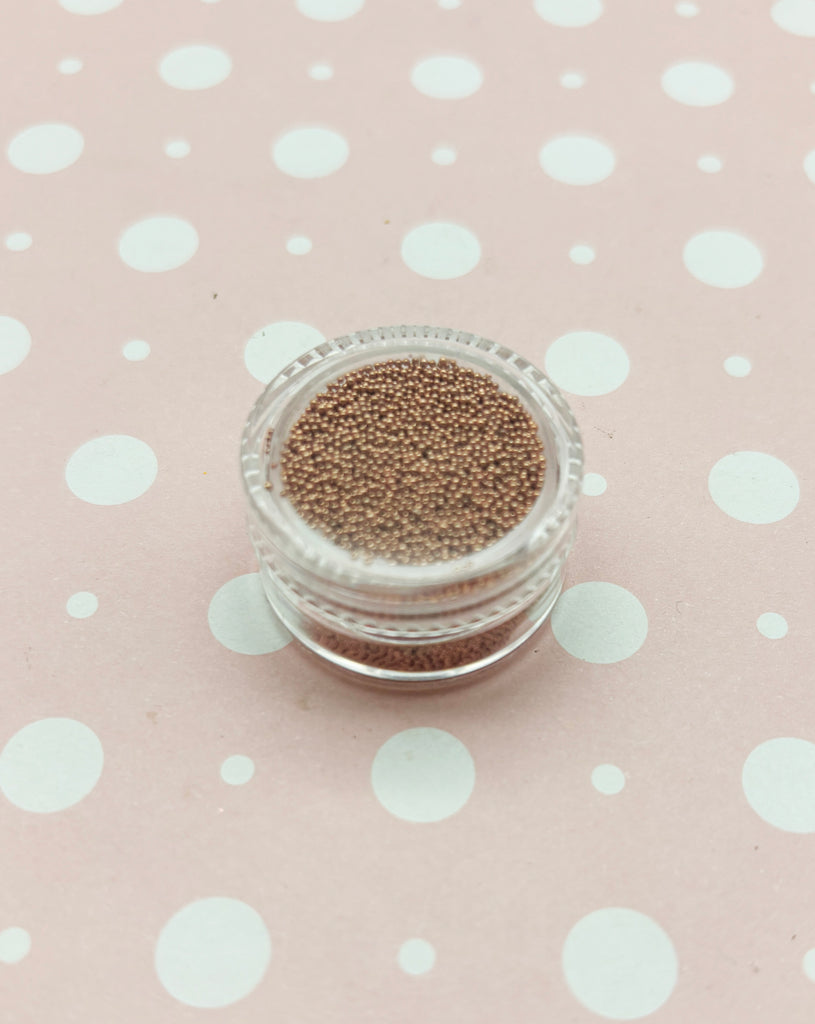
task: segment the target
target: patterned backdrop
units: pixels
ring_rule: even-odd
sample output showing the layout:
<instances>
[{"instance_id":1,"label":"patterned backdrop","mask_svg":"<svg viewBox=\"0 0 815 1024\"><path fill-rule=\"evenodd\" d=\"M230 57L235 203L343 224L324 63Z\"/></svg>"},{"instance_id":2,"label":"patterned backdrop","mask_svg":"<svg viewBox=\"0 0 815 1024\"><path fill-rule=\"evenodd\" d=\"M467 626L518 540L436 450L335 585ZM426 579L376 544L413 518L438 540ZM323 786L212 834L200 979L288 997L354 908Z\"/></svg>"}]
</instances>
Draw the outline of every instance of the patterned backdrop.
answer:
<instances>
[{"instance_id":1,"label":"patterned backdrop","mask_svg":"<svg viewBox=\"0 0 815 1024\"><path fill-rule=\"evenodd\" d=\"M815 705L813 701L812 299L815 222L815 0L512 0L5 0L1 42L0 281L4 641L0 650L0 1020L5 1024L233 1022L303 1024L538 1021L811 1022L815 1016ZM474 686L434 695L402 696L355 687L295 645L264 605L245 529L236 453L245 416L265 381L319 340L370 326L436 323L498 339L544 368L567 395L584 432L587 471L576 547L551 624Z\"/></svg>"}]
</instances>

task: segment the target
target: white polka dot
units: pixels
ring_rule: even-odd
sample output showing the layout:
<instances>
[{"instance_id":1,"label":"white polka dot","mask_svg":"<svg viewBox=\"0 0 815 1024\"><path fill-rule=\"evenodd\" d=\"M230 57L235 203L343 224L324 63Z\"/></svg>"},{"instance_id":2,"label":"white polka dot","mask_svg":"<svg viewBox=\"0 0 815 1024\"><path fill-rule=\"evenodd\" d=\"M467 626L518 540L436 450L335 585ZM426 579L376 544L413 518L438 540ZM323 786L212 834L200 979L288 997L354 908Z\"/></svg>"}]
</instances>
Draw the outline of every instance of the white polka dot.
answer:
<instances>
[{"instance_id":1,"label":"white polka dot","mask_svg":"<svg viewBox=\"0 0 815 1024\"><path fill-rule=\"evenodd\" d=\"M68 487L77 498L92 504L106 506L122 504L138 498L150 488L157 476L158 464L154 451L144 442L128 435L107 435L90 440L78 448L70 457L66 465L65 476Z\"/></svg>"},{"instance_id":2,"label":"white polka dot","mask_svg":"<svg viewBox=\"0 0 815 1024\"><path fill-rule=\"evenodd\" d=\"M583 479L582 488L582 493L588 496L598 496L606 492L607 486L606 480L601 474L595 473L586 473Z\"/></svg>"},{"instance_id":3,"label":"white polka dot","mask_svg":"<svg viewBox=\"0 0 815 1024\"><path fill-rule=\"evenodd\" d=\"M325 342L325 336L311 325L300 322L281 321L268 324L253 335L246 344L244 352L244 362L251 375L266 385L282 370L292 362L311 349Z\"/></svg>"},{"instance_id":4,"label":"white polka dot","mask_svg":"<svg viewBox=\"0 0 815 1024\"><path fill-rule=\"evenodd\" d=\"M450 146L442 146L435 147L431 154L431 160L438 165L443 166L448 166L453 164L457 158L457 153L456 149Z\"/></svg>"},{"instance_id":5,"label":"white polka dot","mask_svg":"<svg viewBox=\"0 0 815 1024\"><path fill-rule=\"evenodd\" d=\"M70 596L66 603L66 610L70 616L78 619L82 619L90 617L97 611L99 603L96 595L90 592L77 592Z\"/></svg>"},{"instance_id":6,"label":"white polka dot","mask_svg":"<svg viewBox=\"0 0 815 1024\"><path fill-rule=\"evenodd\" d=\"M32 243L32 236L25 232L12 232L5 237L5 244L7 249L17 252L24 251L31 247Z\"/></svg>"},{"instance_id":7,"label":"white polka dot","mask_svg":"<svg viewBox=\"0 0 815 1024\"><path fill-rule=\"evenodd\" d=\"M542 168L547 175L557 181L565 184L582 186L596 184L608 178L614 170L616 162L614 154L610 147L597 139L584 136L560 136L549 141L539 151L539 161Z\"/></svg>"},{"instance_id":8,"label":"white polka dot","mask_svg":"<svg viewBox=\"0 0 815 1024\"><path fill-rule=\"evenodd\" d=\"M778 613L770 612L765 612L759 616L756 623L758 631L765 637L772 640L784 638L788 632L788 624L785 618Z\"/></svg>"},{"instance_id":9,"label":"white polka dot","mask_svg":"<svg viewBox=\"0 0 815 1024\"><path fill-rule=\"evenodd\" d=\"M294 177L308 179L325 177L337 171L346 164L349 154L349 147L345 138L335 131L326 128L312 127L305 127L292 130L281 136L273 145L272 156L275 163L282 172Z\"/></svg>"},{"instance_id":10,"label":"white polka dot","mask_svg":"<svg viewBox=\"0 0 815 1024\"><path fill-rule=\"evenodd\" d=\"M815 150L811 150L806 156L803 163L804 170L807 177L814 185L815 183Z\"/></svg>"},{"instance_id":11,"label":"white polka dot","mask_svg":"<svg viewBox=\"0 0 815 1024\"><path fill-rule=\"evenodd\" d=\"M798 479L792 470L783 462L771 455L753 451L741 451L726 455L715 464L709 473L708 488L713 501L726 514L739 521L754 524L768 524L778 522L792 513L797 505L800 493Z\"/></svg>"},{"instance_id":12,"label":"white polka dot","mask_svg":"<svg viewBox=\"0 0 815 1024\"><path fill-rule=\"evenodd\" d=\"M750 361L744 357L740 356L730 356L724 362L724 370L731 376L739 378L749 375L752 369Z\"/></svg>"},{"instance_id":13,"label":"white polka dot","mask_svg":"<svg viewBox=\"0 0 815 1024\"><path fill-rule=\"evenodd\" d=\"M418 91L428 97L440 99L459 99L469 97L479 90L483 82L483 72L471 59L449 56L437 56L422 60L415 65L411 73L411 82Z\"/></svg>"},{"instance_id":14,"label":"white polka dot","mask_svg":"<svg viewBox=\"0 0 815 1024\"><path fill-rule=\"evenodd\" d=\"M584 396L596 396L610 393L622 385L629 373L629 359L623 347L614 339L604 334L592 331L573 331L556 339L550 346L545 357L546 372L558 387L572 394Z\"/></svg>"},{"instance_id":15,"label":"white polka dot","mask_svg":"<svg viewBox=\"0 0 815 1024\"><path fill-rule=\"evenodd\" d=\"M481 256L481 246L475 235L467 229L457 224L439 222L420 225L404 235L401 247L402 259L409 268L423 277L440 280L454 279L470 273L479 263Z\"/></svg>"},{"instance_id":16,"label":"white polka dot","mask_svg":"<svg viewBox=\"0 0 815 1024\"><path fill-rule=\"evenodd\" d=\"M815 981L815 947L806 952L802 960L802 969L807 978L812 981Z\"/></svg>"},{"instance_id":17,"label":"white polka dot","mask_svg":"<svg viewBox=\"0 0 815 1024\"><path fill-rule=\"evenodd\" d=\"M611 764L602 764L595 767L591 775L591 781L596 790L605 795L615 795L621 792L625 785L625 776L621 769Z\"/></svg>"},{"instance_id":18,"label":"white polka dot","mask_svg":"<svg viewBox=\"0 0 815 1024\"><path fill-rule=\"evenodd\" d=\"M189 903L171 917L161 930L155 949L155 968L161 984L179 1002L196 1008L213 1009L230 1005L245 997L256 988L266 973L271 957L271 940L264 921L254 909L240 900L223 897L210 897Z\"/></svg>"},{"instance_id":19,"label":"white polka dot","mask_svg":"<svg viewBox=\"0 0 815 1024\"><path fill-rule=\"evenodd\" d=\"M251 780L255 772L255 765L251 758L243 755L232 755L224 760L220 769L221 778L225 782L234 786L243 785Z\"/></svg>"},{"instance_id":20,"label":"white polka dot","mask_svg":"<svg viewBox=\"0 0 815 1024\"><path fill-rule=\"evenodd\" d=\"M290 642L291 636L273 612L266 598L259 573L248 573L232 579L218 589L210 603L208 611L209 628L217 641L232 652L249 655L263 655L278 651Z\"/></svg>"},{"instance_id":21,"label":"white polka dot","mask_svg":"<svg viewBox=\"0 0 815 1024\"><path fill-rule=\"evenodd\" d=\"M815 0L779 0L771 7L771 16L776 25L785 31L795 35L810 38L815 37Z\"/></svg>"},{"instance_id":22,"label":"white polka dot","mask_svg":"<svg viewBox=\"0 0 815 1024\"><path fill-rule=\"evenodd\" d=\"M60 5L68 12L83 15L93 15L105 13L112 10L121 5L124 0L59 0Z\"/></svg>"},{"instance_id":23,"label":"white polka dot","mask_svg":"<svg viewBox=\"0 0 815 1024\"><path fill-rule=\"evenodd\" d=\"M815 833L815 744L804 739L782 737L768 740L758 745L747 757L742 772L742 787L748 802L758 816L774 827L784 831L801 834Z\"/></svg>"},{"instance_id":24,"label":"white polka dot","mask_svg":"<svg viewBox=\"0 0 815 1024\"><path fill-rule=\"evenodd\" d=\"M438 6L444 10L453 10L458 9L461 5L461 0L437 0Z\"/></svg>"},{"instance_id":25,"label":"white polka dot","mask_svg":"<svg viewBox=\"0 0 815 1024\"><path fill-rule=\"evenodd\" d=\"M29 933L21 927L13 926L0 930L0 963L11 965L21 962L28 954L31 948L31 938Z\"/></svg>"},{"instance_id":26,"label":"white polka dot","mask_svg":"<svg viewBox=\"0 0 815 1024\"><path fill-rule=\"evenodd\" d=\"M227 79L232 69L232 60L228 53L213 45L198 44L181 47L167 53L161 60L159 66L160 77L169 85L180 90L202 90L216 86Z\"/></svg>"},{"instance_id":27,"label":"white polka dot","mask_svg":"<svg viewBox=\"0 0 815 1024\"><path fill-rule=\"evenodd\" d=\"M358 13L364 7L364 0L297 0L297 9L305 16L314 20L332 22L344 20Z\"/></svg>"},{"instance_id":28,"label":"white polka dot","mask_svg":"<svg viewBox=\"0 0 815 1024\"><path fill-rule=\"evenodd\" d=\"M136 270L147 273L163 272L178 268L190 260L198 249L199 241L195 228L185 220L172 216L153 216L134 223L125 230L119 241L119 254L124 263Z\"/></svg>"},{"instance_id":29,"label":"white polka dot","mask_svg":"<svg viewBox=\"0 0 815 1024\"><path fill-rule=\"evenodd\" d=\"M689 2L680 2L675 5L675 13L681 17L688 18L696 16L699 12L699 8L695 3Z\"/></svg>"},{"instance_id":30,"label":"white polka dot","mask_svg":"<svg viewBox=\"0 0 815 1024\"><path fill-rule=\"evenodd\" d=\"M578 72L568 72L561 75L559 80L562 87L572 90L581 88L585 83L585 78L583 74Z\"/></svg>"},{"instance_id":31,"label":"white polka dot","mask_svg":"<svg viewBox=\"0 0 815 1024\"><path fill-rule=\"evenodd\" d=\"M594 249L587 245L579 244L572 247L569 252L570 259L577 265L587 265L595 261L596 255Z\"/></svg>"},{"instance_id":32,"label":"white polka dot","mask_svg":"<svg viewBox=\"0 0 815 1024\"><path fill-rule=\"evenodd\" d=\"M416 976L424 974L431 970L435 964L436 954L434 947L428 941L418 938L413 938L404 942L398 951L397 960L399 966L405 973Z\"/></svg>"},{"instance_id":33,"label":"white polka dot","mask_svg":"<svg viewBox=\"0 0 815 1024\"><path fill-rule=\"evenodd\" d=\"M293 236L286 241L286 251L293 255L304 255L309 253L312 249L312 242L308 237L302 236Z\"/></svg>"},{"instance_id":34,"label":"white polka dot","mask_svg":"<svg viewBox=\"0 0 815 1024\"><path fill-rule=\"evenodd\" d=\"M65 58L60 60L57 66L60 73L66 75L72 75L77 73L83 69L83 62L77 58Z\"/></svg>"},{"instance_id":35,"label":"white polka dot","mask_svg":"<svg viewBox=\"0 0 815 1024\"><path fill-rule=\"evenodd\" d=\"M815 81L813 81L810 85L810 92L814 94L815 94Z\"/></svg>"},{"instance_id":36,"label":"white polka dot","mask_svg":"<svg viewBox=\"0 0 815 1024\"><path fill-rule=\"evenodd\" d=\"M325 81L330 79L333 77L334 73L332 66L326 63L314 63L309 69L308 73L311 78L317 81Z\"/></svg>"},{"instance_id":37,"label":"white polka dot","mask_svg":"<svg viewBox=\"0 0 815 1024\"><path fill-rule=\"evenodd\" d=\"M82 134L75 128L67 124L55 123L48 123L35 125L25 129L12 138L7 148L7 155L11 164L20 171L31 174L47 174L59 172L74 164L79 158L84 148L84 140Z\"/></svg>"},{"instance_id":38,"label":"white polka dot","mask_svg":"<svg viewBox=\"0 0 815 1024\"><path fill-rule=\"evenodd\" d=\"M590 24L598 19L603 13L603 5L601 0L535 0L534 7L538 15L546 22L561 27L582 27Z\"/></svg>"},{"instance_id":39,"label":"white polka dot","mask_svg":"<svg viewBox=\"0 0 815 1024\"><path fill-rule=\"evenodd\" d=\"M653 1013L669 999L678 979L678 959L670 938L656 922L645 914L628 908L610 907L597 910L585 916L573 926L564 944L562 965L567 984L578 1001L592 1012L613 1020L634 1020Z\"/></svg>"},{"instance_id":40,"label":"white polka dot","mask_svg":"<svg viewBox=\"0 0 815 1024\"><path fill-rule=\"evenodd\" d=\"M19 321L11 317L0 315L0 374L4 374L18 367L25 359L29 353L31 346L31 336L26 327Z\"/></svg>"},{"instance_id":41,"label":"white polka dot","mask_svg":"<svg viewBox=\"0 0 815 1024\"><path fill-rule=\"evenodd\" d=\"M734 84L730 75L721 68L715 65L696 61L691 61L672 66L663 73L661 81L662 87L668 96L678 102L689 106L702 107L717 105L726 101L733 94Z\"/></svg>"},{"instance_id":42,"label":"white polka dot","mask_svg":"<svg viewBox=\"0 0 815 1024\"><path fill-rule=\"evenodd\" d=\"M762 272L764 264L761 252L754 242L741 235L727 230L709 230L696 235L686 243L683 253L683 261L689 272L700 282L719 288L734 288L743 287L755 281Z\"/></svg>"},{"instance_id":43,"label":"white polka dot","mask_svg":"<svg viewBox=\"0 0 815 1024\"><path fill-rule=\"evenodd\" d=\"M191 147L188 141L184 139L175 139L167 142L164 149L166 155L174 159L181 159L190 154Z\"/></svg>"},{"instance_id":44,"label":"white polka dot","mask_svg":"<svg viewBox=\"0 0 815 1024\"><path fill-rule=\"evenodd\" d=\"M465 745L450 733L436 728L420 727L404 730L394 735L381 746L373 761L371 779L375 796L387 811L401 819L413 822L438 822L458 812L469 800L475 784L475 765Z\"/></svg>"},{"instance_id":45,"label":"white polka dot","mask_svg":"<svg viewBox=\"0 0 815 1024\"><path fill-rule=\"evenodd\" d=\"M122 348L122 353L125 359L129 361L142 361L149 356L151 349L149 343L140 339L134 339L125 343Z\"/></svg>"},{"instance_id":46,"label":"white polka dot","mask_svg":"<svg viewBox=\"0 0 815 1024\"><path fill-rule=\"evenodd\" d=\"M11 737L0 754L0 788L8 800L20 809L35 813L49 813L67 809L79 802L93 790L101 776L104 758L101 744L95 733L83 723L67 718L46 718L26 725Z\"/></svg>"},{"instance_id":47,"label":"white polka dot","mask_svg":"<svg viewBox=\"0 0 815 1024\"><path fill-rule=\"evenodd\" d=\"M697 167L705 173L711 174L720 172L723 165L721 159L713 155L702 155L697 162Z\"/></svg>"},{"instance_id":48,"label":"white polka dot","mask_svg":"<svg viewBox=\"0 0 815 1024\"><path fill-rule=\"evenodd\" d=\"M584 661L596 664L612 664L631 657L639 650L647 638L648 620L645 610L639 600L623 587L608 582L586 582L574 586L563 592L552 611L552 629L556 640L569 654Z\"/></svg>"}]
</instances>

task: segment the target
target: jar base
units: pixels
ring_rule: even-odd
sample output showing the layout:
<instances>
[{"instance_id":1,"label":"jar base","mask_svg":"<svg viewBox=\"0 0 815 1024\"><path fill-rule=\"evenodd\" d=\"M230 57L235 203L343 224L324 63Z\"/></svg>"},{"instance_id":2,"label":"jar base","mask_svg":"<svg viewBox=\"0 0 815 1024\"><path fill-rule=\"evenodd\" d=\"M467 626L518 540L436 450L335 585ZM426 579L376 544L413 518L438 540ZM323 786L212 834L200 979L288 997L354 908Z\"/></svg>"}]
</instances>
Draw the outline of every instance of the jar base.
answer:
<instances>
[{"instance_id":1,"label":"jar base","mask_svg":"<svg viewBox=\"0 0 815 1024\"><path fill-rule=\"evenodd\" d=\"M503 659L525 643L547 620L562 589L564 575L559 571L545 592L529 607L499 627L493 627L484 634L458 641L409 647L370 642L344 637L313 624L289 605L273 599L264 579L264 590L276 614L295 639L312 653L340 670L356 683L394 691L437 690L467 683L471 676ZM440 663L439 668L431 665L435 657ZM406 666L415 664L417 668L401 667L400 662ZM457 645L457 650L450 652L452 645Z\"/></svg>"}]
</instances>

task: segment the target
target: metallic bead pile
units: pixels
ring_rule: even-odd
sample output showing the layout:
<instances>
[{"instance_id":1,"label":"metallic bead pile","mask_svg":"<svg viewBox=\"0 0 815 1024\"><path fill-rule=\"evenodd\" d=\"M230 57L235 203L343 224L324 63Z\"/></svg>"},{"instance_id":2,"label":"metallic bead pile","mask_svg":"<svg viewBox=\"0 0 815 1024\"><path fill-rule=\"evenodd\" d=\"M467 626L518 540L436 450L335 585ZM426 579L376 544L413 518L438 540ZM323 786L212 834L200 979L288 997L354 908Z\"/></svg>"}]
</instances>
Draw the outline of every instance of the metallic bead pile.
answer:
<instances>
[{"instance_id":1,"label":"metallic bead pile","mask_svg":"<svg viewBox=\"0 0 815 1024\"><path fill-rule=\"evenodd\" d=\"M536 423L517 397L501 390L495 380L448 359L403 358L368 364L336 380L312 400L288 434L280 459L284 492L304 521L353 554L405 564L425 564L459 558L494 543L524 519L541 490L546 465Z\"/></svg>"}]
</instances>

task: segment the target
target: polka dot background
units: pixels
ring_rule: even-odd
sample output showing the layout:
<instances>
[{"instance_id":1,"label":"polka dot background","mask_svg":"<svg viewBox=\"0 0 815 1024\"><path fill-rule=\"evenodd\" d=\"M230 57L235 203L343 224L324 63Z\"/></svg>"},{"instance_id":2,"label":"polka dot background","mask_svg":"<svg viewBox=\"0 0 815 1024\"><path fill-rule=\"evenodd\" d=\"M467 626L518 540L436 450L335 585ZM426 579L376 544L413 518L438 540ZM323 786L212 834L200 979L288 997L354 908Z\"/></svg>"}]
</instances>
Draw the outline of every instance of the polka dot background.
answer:
<instances>
[{"instance_id":1,"label":"polka dot background","mask_svg":"<svg viewBox=\"0 0 815 1024\"><path fill-rule=\"evenodd\" d=\"M90 1020L196 1022L220 1007L237 1024L282 1020L352 1022L479 1021L812 1021L815 998L815 728L812 620L812 239L815 234L815 2L542 0L500 5L482 0L186 0L172 9L118 0L51 0L17 6L0 72L5 97L0 155L0 370L3 476L0 780L0 965L4 1013L13 1021ZM236 463L239 435L251 402L282 367L325 339L373 325L432 322L497 338L546 370L568 397L583 430L586 466L578 539L550 625L471 688L405 698L355 687L301 650L268 607L246 535Z\"/></svg>"}]
</instances>

